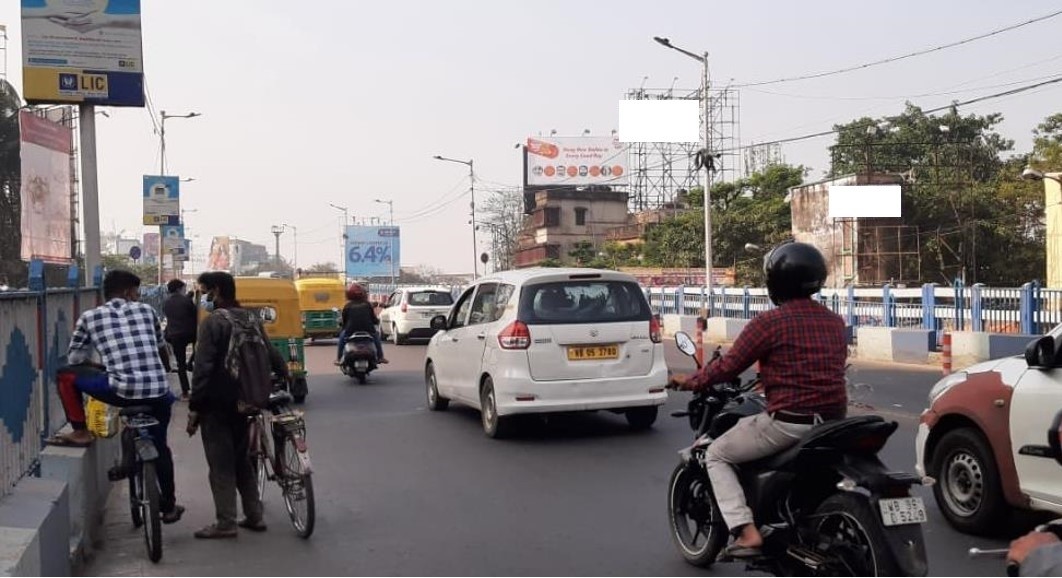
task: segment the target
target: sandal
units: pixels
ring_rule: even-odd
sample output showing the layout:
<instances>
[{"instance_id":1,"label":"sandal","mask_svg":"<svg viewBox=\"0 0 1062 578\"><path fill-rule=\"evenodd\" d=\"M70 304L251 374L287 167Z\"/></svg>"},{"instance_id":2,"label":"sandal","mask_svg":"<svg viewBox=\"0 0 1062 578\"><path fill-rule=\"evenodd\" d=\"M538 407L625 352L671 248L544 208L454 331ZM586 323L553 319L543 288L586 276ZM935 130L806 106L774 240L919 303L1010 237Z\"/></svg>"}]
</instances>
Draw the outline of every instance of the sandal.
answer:
<instances>
[{"instance_id":1,"label":"sandal","mask_svg":"<svg viewBox=\"0 0 1062 578\"><path fill-rule=\"evenodd\" d=\"M237 526L256 532L264 532L267 530L267 526L263 520L253 520L249 518L242 518L237 524Z\"/></svg>"}]
</instances>

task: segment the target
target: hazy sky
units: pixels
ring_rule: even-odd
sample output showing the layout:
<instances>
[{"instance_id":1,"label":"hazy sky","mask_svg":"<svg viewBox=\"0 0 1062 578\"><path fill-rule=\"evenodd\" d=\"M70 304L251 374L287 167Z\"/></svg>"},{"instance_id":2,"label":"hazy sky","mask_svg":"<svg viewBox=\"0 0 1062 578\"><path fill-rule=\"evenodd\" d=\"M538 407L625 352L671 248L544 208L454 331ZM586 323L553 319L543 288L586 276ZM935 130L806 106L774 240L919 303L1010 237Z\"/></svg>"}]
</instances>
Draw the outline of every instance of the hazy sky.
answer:
<instances>
[{"instance_id":1,"label":"hazy sky","mask_svg":"<svg viewBox=\"0 0 1062 578\"><path fill-rule=\"evenodd\" d=\"M470 272L472 253L468 208L466 167L432 160L434 154L474 160L481 187L519 184L522 169L515 143L540 132L608 134L617 124L617 99L648 76L647 87L698 86L699 64L650 40L656 34L695 52L709 50L714 83L759 81L840 68L950 42L1060 10L1062 2L949 0L868 2L540 1L281 2L273 0L143 0L144 59L149 91L156 107L174 115L197 110L203 117L166 123L169 172L197 179L182 186L182 207L199 210L186 216L189 232L205 250L211 236L228 234L272 246L271 224L287 223L298 227L300 265L339 260L339 214L327 204L346 205L357 217L386 216L386 206L373 203L376 198L393 199L403 238L403 265L427 264L452 272ZM801 136L862 116L897 114L908 99L927 108L1000 91L1062 73L1062 16L957 48L830 78L740 89L742 142ZM98 122L102 227L141 232L141 174L158 172L158 144L146 109L114 109ZM1023 152L1031 148L1031 129L1045 116L1062 110L1062 84L965 108L964 113L1003 112L1002 132ZM0 5L0 23L8 24L7 68L11 82L21 91L19 5L9 0ZM786 161L813 167L816 179L827 166L827 137L784 146ZM282 254L292 258L292 235L282 237Z\"/></svg>"}]
</instances>

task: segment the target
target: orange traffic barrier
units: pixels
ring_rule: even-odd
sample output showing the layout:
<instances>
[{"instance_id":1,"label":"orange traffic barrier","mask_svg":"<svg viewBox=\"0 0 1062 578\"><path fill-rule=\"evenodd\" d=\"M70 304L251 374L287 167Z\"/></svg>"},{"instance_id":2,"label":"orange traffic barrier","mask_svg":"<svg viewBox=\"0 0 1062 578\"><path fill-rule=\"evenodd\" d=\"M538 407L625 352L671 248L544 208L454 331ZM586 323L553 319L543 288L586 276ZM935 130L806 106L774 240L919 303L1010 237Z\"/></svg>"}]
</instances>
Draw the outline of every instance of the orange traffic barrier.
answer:
<instances>
[{"instance_id":1,"label":"orange traffic barrier","mask_svg":"<svg viewBox=\"0 0 1062 578\"><path fill-rule=\"evenodd\" d=\"M942 367L944 375L949 375L952 371L952 347L951 332L945 332L943 336L942 347Z\"/></svg>"}]
</instances>

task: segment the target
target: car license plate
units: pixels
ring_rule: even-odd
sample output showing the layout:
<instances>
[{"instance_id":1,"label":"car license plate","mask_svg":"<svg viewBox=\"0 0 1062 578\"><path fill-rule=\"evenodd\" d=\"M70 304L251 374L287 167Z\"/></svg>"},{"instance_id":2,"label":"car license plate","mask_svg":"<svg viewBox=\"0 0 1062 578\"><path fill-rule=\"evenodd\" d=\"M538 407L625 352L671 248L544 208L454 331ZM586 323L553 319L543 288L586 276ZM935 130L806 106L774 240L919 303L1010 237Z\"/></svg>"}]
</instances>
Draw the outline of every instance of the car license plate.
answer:
<instances>
[{"instance_id":1,"label":"car license plate","mask_svg":"<svg viewBox=\"0 0 1062 578\"><path fill-rule=\"evenodd\" d=\"M569 361L593 360L616 359L619 357L619 349L617 345L602 345L598 346L589 346L567 347L567 354Z\"/></svg>"},{"instance_id":2,"label":"car license plate","mask_svg":"<svg viewBox=\"0 0 1062 578\"><path fill-rule=\"evenodd\" d=\"M927 521L926 510L922 498L918 497L909 497L894 499L880 499L879 504L884 526L893 526L911 524L921 524Z\"/></svg>"}]
</instances>

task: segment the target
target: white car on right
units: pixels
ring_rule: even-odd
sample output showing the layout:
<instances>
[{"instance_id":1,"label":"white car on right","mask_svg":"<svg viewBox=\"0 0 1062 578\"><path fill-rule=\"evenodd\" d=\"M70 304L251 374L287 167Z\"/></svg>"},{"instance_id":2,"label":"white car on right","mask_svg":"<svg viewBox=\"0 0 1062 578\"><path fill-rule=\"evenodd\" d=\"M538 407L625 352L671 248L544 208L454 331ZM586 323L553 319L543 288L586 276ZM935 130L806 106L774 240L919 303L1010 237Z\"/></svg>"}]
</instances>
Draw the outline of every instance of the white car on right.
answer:
<instances>
[{"instance_id":1,"label":"white car on right","mask_svg":"<svg viewBox=\"0 0 1062 578\"><path fill-rule=\"evenodd\" d=\"M445 410L452 401L481 411L483 429L488 437L503 437L511 431L513 418L519 414L606 410L623 414L633 429L647 429L655 422L659 406L666 402L668 374L660 328L642 289L632 276L614 271L585 269L538 268L503 272L480 278L462 293L448 315L432 319L432 327L438 331L428 344L425 372L428 408L434 411Z\"/></svg>"},{"instance_id":2,"label":"white car on right","mask_svg":"<svg viewBox=\"0 0 1062 578\"><path fill-rule=\"evenodd\" d=\"M933 489L938 506L950 524L960 531L976 534L990 534L999 528L1013 509L1036 510L1062 515L1062 467L1056 462L1048 434L1062 403L1062 325L1030 343L1025 355L993 360L974 365L944 377L930 391L928 408L923 412L916 440L916 468L920 474L935 478Z\"/></svg>"}]
</instances>

